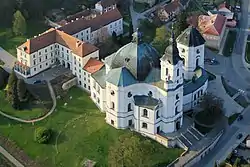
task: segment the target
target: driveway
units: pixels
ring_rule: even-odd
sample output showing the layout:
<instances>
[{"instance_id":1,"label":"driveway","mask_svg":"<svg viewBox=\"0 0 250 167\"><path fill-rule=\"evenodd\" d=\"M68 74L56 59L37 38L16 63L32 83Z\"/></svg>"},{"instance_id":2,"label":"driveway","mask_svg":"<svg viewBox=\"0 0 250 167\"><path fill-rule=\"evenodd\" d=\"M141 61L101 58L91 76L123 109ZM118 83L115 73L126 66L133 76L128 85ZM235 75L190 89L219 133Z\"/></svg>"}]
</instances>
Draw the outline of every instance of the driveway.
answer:
<instances>
[{"instance_id":1,"label":"driveway","mask_svg":"<svg viewBox=\"0 0 250 167\"><path fill-rule=\"evenodd\" d=\"M6 51L2 48L0 46L0 58L5 64L3 67L6 71L11 72L12 68L13 68L14 64L17 60L16 57L13 56Z\"/></svg>"}]
</instances>

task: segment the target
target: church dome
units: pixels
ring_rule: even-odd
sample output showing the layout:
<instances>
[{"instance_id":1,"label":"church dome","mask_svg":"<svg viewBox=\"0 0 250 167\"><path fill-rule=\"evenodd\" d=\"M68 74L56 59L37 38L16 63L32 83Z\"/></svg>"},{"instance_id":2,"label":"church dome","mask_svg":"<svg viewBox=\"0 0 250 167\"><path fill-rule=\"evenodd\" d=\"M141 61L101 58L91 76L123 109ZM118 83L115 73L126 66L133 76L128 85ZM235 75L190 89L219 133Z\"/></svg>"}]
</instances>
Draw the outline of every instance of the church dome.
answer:
<instances>
[{"instance_id":1,"label":"church dome","mask_svg":"<svg viewBox=\"0 0 250 167\"><path fill-rule=\"evenodd\" d=\"M112 57L110 64L111 69L119 68L120 67L126 67L135 78L139 81L144 81L145 79L148 75L152 68L160 68L160 57L157 51L149 44L145 43L141 41L141 35L138 31L133 34L133 41L129 43L118 50L116 54Z\"/></svg>"}]
</instances>

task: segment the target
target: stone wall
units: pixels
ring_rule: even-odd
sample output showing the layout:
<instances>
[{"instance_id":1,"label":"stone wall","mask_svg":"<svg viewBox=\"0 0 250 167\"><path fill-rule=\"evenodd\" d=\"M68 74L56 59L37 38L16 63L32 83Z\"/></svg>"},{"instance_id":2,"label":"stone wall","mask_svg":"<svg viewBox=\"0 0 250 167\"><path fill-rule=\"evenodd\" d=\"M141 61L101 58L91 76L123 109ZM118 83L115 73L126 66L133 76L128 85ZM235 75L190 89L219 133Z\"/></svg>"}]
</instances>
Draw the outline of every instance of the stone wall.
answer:
<instances>
[{"instance_id":1,"label":"stone wall","mask_svg":"<svg viewBox=\"0 0 250 167\"><path fill-rule=\"evenodd\" d=\"M77 78L76 77L72 79L64 83L63 82L62 88L63 90L67 90L76 85L77 85Z\"/></svg>"}]
</instances>

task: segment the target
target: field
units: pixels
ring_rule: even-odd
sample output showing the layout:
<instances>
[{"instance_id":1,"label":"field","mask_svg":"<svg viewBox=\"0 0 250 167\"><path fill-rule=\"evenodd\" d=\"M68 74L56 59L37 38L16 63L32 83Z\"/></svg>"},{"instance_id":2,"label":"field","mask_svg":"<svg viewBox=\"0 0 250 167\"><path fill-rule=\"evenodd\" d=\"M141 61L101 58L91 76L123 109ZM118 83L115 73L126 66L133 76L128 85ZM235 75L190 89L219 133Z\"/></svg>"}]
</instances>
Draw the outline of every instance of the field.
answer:
<instances>
[{"instance_id":1,"label":"field","mask_svg":"<svg viewBox=\"0 0 250 167\"><path fill-rule=\"evenodd\" d=\"M27 21L27 31L26 35L20 36L14 36L12 32L11 28L4 28L0 27L0 47L4 48L5 50L11 54L16 57L16 47L20 45L26 41L27 39L39 34L43 32L48 29L48 26L47 26L42 22L29 21L28 23Z\"/></svg>"},{"instance_id":2,"label":"field","mask_svg":"<svg viewBox=\"0 0 250 167\"><path fill-rule=\"evenodd\" d=\"M0 116L1 121L0 128L0 134L8 138L13 141L28 154L31 158L35 160L43 166L50 167L82 167L82 164L85 159L89 159L97 162L97 166L107 166L108 151L110 146L115 142L120 135L131 132L127 130L117 130L105 123L105 114L100 112L85 93L78 88L72 88L67 94L67 96L58 101L58 106L53 114L45 120L34 125L16 123ZM151 156L151 160L149 166L154 166L160 163L170 162L177 158L182 153L183 149L168 149L153 141L151 141L153 147L155 147L157 151ZM49 127L54 131L53 139L48 145L38 144L33 141L33 135L35 128L40 126ZM65 102L67 102L68 106L64 106ZM73 98L70 100L70 95Z\"/></svg>"}]
</instances>

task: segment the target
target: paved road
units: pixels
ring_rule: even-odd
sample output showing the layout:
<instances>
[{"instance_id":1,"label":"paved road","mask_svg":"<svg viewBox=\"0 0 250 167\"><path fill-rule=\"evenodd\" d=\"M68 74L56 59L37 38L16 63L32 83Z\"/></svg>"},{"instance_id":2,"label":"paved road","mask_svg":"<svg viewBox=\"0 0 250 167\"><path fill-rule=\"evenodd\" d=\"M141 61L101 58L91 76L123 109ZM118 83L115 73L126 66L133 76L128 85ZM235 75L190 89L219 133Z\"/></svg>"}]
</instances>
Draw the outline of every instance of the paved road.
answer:
<instances>
[{"instance_id":1,"label":"paved road","mask_svg":"<svg viewBox=\"0 0 250 167\"><path fill-rule=\"evenodd\" d=\"M24 167L24 165L23 165L16 159L4 149L4 148L0 146L0 153L5 157L13 164L17 167Z\"/></svg>"}]
</instances>

